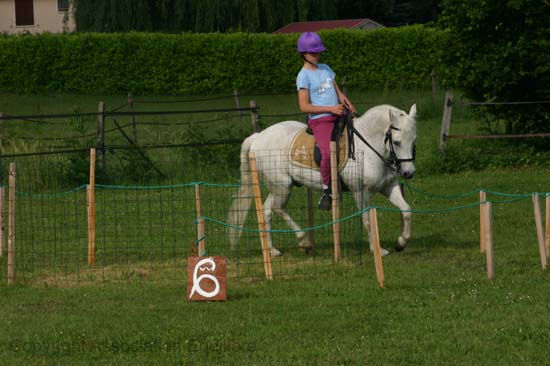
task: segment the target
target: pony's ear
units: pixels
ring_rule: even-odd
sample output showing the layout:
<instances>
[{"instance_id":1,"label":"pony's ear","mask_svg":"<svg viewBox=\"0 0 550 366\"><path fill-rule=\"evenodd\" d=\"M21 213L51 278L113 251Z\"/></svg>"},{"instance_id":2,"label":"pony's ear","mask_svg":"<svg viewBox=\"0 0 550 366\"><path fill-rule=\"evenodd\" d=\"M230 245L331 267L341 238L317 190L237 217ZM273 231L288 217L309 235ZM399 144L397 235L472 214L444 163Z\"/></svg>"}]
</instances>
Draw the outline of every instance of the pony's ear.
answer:
<instances>
[{"instance_id":1,"label":"pony's ear","mask_svg":"<svg viewBox=\"0 0 550 366\"><path fill-rule=\"evenodd\" d=\"M416 118L417 111L416 104L413 104L411 107L409 114L409 116L414 118L415 116Z\"/></svg>"}]
</instances>

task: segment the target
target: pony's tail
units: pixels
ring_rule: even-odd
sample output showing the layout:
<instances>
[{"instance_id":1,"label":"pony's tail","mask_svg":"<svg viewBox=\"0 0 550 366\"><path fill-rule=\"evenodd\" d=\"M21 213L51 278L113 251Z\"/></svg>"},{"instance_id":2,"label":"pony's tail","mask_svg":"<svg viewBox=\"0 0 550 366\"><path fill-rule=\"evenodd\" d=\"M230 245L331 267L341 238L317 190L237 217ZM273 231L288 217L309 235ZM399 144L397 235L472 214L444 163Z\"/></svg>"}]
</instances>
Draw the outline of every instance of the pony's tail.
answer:
<instances>
[{"instance_id":1,"label":"pony's tail","mask_svg":"<svg viewBox=\"0 0 550 366\"><path fill-rule=\"evenodd\" d=\"M232 204L228 213L229 233L229 238L231 246L234 250L243 230L237 229L244 225L253 199L252 192L252 185L249 158L249 153L252 142L257 134L254 134L245 139L241 146L240 159L240 171L241 177L239 190L236 196L234 196Z\"/></svg>"}]
</instances>

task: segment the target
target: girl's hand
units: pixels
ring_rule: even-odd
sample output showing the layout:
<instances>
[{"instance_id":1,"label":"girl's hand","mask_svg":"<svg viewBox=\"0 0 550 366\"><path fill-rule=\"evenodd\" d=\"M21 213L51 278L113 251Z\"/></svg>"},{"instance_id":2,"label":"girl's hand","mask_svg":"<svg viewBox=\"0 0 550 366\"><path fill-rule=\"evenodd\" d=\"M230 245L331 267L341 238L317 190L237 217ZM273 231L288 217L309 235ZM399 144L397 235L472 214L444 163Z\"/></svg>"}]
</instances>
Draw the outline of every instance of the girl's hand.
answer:
<instances>
[{"instance_id":1,"label":"girl's hand","mask_svg":"<svg viewBox=\"0 0 550 366\"><path fill-rule=\"evenodd\" d=\"M351 113L355 113L356 111L355 107L353 105L347 98L348 97L344 97L342 101L343 105L345 105Z\"/></svg>"},{"instance_id":2,"label":"girl's hand","mask_svg":"<svg viewBox=\"0 0 550 366\"><path fill-rule=\"evenodd\" d=\"M346 112L345 111L344 105L340 104L338 104L338 105L330 107L330 113L337 115L342 115Z\"/></svg>"}]
</instances>

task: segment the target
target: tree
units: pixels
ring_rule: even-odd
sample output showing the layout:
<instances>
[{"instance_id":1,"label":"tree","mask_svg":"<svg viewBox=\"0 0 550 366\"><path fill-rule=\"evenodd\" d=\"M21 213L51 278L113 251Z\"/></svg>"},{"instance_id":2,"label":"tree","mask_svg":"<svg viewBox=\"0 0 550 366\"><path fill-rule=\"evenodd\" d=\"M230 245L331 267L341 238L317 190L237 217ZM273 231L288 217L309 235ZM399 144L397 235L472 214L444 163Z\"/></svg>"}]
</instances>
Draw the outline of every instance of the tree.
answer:
<instances>
[{"instance_id":1,"label":"tree","mask_svg":"<svg viewBox=\"0 0 550 366\"><path fill-rule=\"evenodd\" d=\"M202 32L234 32L238 31L255 32L271 32L289 23L300 21L333 20L338 19L369 18L389 26L424 23L435 20L438 12L436 4L438 0L260 0L88 0L74 0L76 4L76 21L78 31L108 32L143 31L179 32L183 31Z\"/></svg>"},{"instance_id":2,"label":"tree","mask_svg":"<svg viewBox=\"0 0 550 366\"><path fill-rule=\"evenodd\" d=\"M450 86L456 87L464 92L465 96L474 101L509 102L529 102L550 100L550 13L550 2L543 0L478 0L474 1L452 0L444 0L442 7L442 12L438 24L449 32L449 44L443 72ZM507 133L521 132L526 133L547 131L550 120L550 104L531 104L495 105L485 108L487 115L498 121L504 121Z\"/></svg>"},{"instance_id":3,"label":"tree","mask_svg":"<svg viewBox=\"0 0 550 366\"><path fill-rule=\"evenodd\" d=\"M92 1L84 0L75 0L75 19L78 32L79 31L114 32L139 31L152 31L152 26L147 0L119 0L115 1L105 0L96 0Z\"/></svg>"},{"instance_id":4,"label":"tree","mask_svg":"<svg viewBox=\"0 0 550 366\"><path fill-rule=\"evenodd\" d=\"M394 0L392 12L386 23L387 25L396 26L411 24L421 24L436 21L439 13L438 2L437 0Z\"/></svg>"},{"instance_id":5,"label":"tree","mask_svg":"<svg viewBox=\"0 0 550 366\"><path fill-rule=\"evenodd\" d=\"M384 21L390 19L394 1L392 0L336 0L337 14L337 19L369 18L378 21Z\"/></svg>"},{"instance_id":6,"label":"tree","mask_svg":"<svg viewBox=\"0 0 550 366\"><path fill-rule=\"evenodd\" d=\"M260 6L261 13L260 17L261 21L260 29L265 30L274 30L294 21L297 19L297 8L295 0L281 0L277 1L267 0L260 0Z\"/></svg>"}]
</instances>

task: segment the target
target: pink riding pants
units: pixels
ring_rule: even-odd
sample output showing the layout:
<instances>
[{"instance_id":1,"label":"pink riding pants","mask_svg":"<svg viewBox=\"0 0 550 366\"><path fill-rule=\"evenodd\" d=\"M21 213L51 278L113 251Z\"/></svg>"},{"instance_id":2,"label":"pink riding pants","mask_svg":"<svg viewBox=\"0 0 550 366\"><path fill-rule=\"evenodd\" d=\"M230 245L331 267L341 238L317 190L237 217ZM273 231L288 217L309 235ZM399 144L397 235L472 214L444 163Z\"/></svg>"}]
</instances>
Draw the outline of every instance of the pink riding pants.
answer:
<instances>
[{"instance_id":1,"label":"pink riding pants","mask_svg":"<svg viewBox=\"0 0 550 366\"><path fill-rule=\"evenodd\" d=\"M313 130L314 136L321 152L321 156L320 171L322 180L322 184L330 187L331 183L330 149L330 143L332 131L335 124L339 117L335 115L323 117L315 119L308 119L308 123L312 130Z\"/></svg>"}]
</instances>

